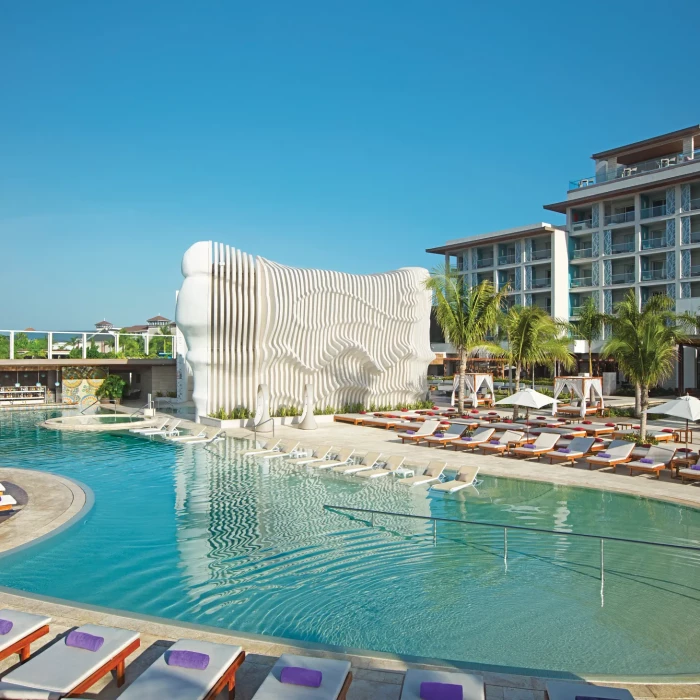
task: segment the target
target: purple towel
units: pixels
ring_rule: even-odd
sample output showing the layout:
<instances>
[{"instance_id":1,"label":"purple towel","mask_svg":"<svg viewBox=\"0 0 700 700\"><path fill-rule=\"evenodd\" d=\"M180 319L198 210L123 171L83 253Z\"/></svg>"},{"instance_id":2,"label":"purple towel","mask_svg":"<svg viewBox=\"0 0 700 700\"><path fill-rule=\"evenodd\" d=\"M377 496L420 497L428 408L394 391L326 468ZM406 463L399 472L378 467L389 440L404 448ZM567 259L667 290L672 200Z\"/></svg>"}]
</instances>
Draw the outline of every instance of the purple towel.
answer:
<instances>
[{"instance_id":1,"label":"purple towel","mask_svg":"<svg viewBox=\"0 0 700 700\"><path fill-rule=\"evenodd\" d=\"M611 457L610 453L605 452L601 452L597 455L600 457L605 458L609 458Z\"/></svg>"},{"instance_id":2,"label":"purple towel","mask_svg":"<svg viewBox=\"0 0 700 700\"><path fill-rule=\"evenodd\" d=\"M472 441L472 437L462 437L461 440L466 441Z\"/></svg>"},{"instance_id":3,"label":"purple towel","mask_svg":"<svg viewBox=\"0 0 700 700\"><path fill-rule=\"evenodd\" d=\"M609 700L609 698L604 698L597 696L581 696L577 695L576 697L575 695L575 700Z\"/></svg>"},{"instance_id":4,"label":"purple towel","mask_svg":"<svg viewBox=\"0 0 700 700\"><path fill-rule=\"evenodd\" d=\"M535 447L534 443L527 443L523 445L524 448L529 449L534 449Z\"/></svg>"},{"instance_id":5,"label":"purple towel","mask_svg":"<svg viewBox=\"0 0 700 700\"><path fill-rule=\"evenodd\" d=\"M419 694L421 700L463 700L463 687L460 685L435 682L421 682Z\"/></svg>"},{"instance_id":6,"label":"purple towel","mask_svg":"<svg viewBox=\"0 0 700 700\"><path fill-rule=\"evenodd\" d=\"M440 432L436 432L435 434L434 432L434 437L438 438L442 438L444 437L444 433Z\"/></svg>"},{"instance_id":7,"label":"purple towel","mask_svg":"<svg viewBox=\"0 0 700 700\"><path fill-rule=\"evenodd\" d=\"M571 452L572 451L568 448L559 448L557 451L557 452L567 454Z\"/></svg>"},{"instance_id":8,"label":"purple towel","mask_svg":"<svg viewBox=\"0 0 700 700\"><path fill-rule=\"evenodd\" d=\"M282 668L280 675L280 682L284 683L316 688L320 687L322 680L322 671L298 667L286 666Z\"/></svg>"},{"instance_id":9,"label":"purple towel","mask_svg":"<svg viewBox=\"0 0 700 700\"><path fill-rule=\"evenodd\" d=\"M700 464L694 464L696 465L691 465L690 469L700 471Z\"/></svg>"},{"instance_id":10,"label":"purple towel","mask_svg":"<svg viewBox=\"0 0 700 700\"><path fill-rule=\"evenodd\" d=\"M501 444L499 439L493 439L488 442L493 445L499 445Z\"/></svg>"},{"instance_id":11,"label":"purple towel","mask_svg":"<svg viewBox=\"0 0 700 700\"><path fill-rule=\"evenodd\" d=\"M416 433L416 431L412 430L407 430L406 433L408 435L412 435Z\"/></svg>"},{"instance_id":12,"label":"purple towel","mask_svg":"<svg viewBox=\"0 0 700 700\"><path fill-rule=\"evenodd\" d=\"M4 619L0 619L0 635L4 635L9 633L13 627L13 622L9 620Z\"/></svg>"},{"instance_id":13,"label":"purple towel","mask_svg":"<svg viewBox=\"0 0 700 700\"><path fill-rule=\"evenodd\" d=\"M654 464L654 460L649 458L645 458L647 457L639 459L640 463L649 464Z\"/></svg>"},{"instance_id":14,"label":"purple towel","mask_svg":"<svg viewBox=\"0 0 700 700\"><path fill-rule=\"evenodd\" d=\"M205 670L208 666L210 658L207 654L192 651L184 650L173 650L166 653L166 663L171 666L197 670Z\"/></svg>"},{"instance_id":15,"label":"purple towel","mask_svg":"<svg viewBox=\"0 0 700 700\"><path fill-rule=\"evenodd\" d=\"M104 643L104 638L84 632L74 630L69 633L65 639L65 644L68 646L82 649L93 652L98 651Z\"/></svg>"}]
</instances>

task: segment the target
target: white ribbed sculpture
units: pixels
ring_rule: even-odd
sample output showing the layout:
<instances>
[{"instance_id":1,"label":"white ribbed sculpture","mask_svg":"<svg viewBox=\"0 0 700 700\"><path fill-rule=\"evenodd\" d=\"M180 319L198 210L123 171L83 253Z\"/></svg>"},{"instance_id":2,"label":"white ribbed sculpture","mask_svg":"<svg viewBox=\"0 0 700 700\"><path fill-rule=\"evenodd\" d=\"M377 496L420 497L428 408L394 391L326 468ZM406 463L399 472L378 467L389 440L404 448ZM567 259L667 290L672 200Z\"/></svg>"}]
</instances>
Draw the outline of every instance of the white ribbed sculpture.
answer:
<instances>
[{"instance_id":1,"label":"white ribbed sculpture","mask_svg":"<svg viewBox=\"0 0 700 700\"><path fill-rule=\"evenodd\" d=\"M422 268L406 268L381 274L359 275L328 271L288 267L216 242L197 242L185 253L182 265L184 281L178 296L176 318L188 344L187 360L193 370L193 397L198 417L223 408L228 411L240 406L254 410L259 383L269 386L271 411L282 405L302 407L306 384L312 384L317 407L339 407L348 403L400 404L425 399L427 367L433 356L429 342L430 293L423 288L428 272Z\"/></svg>"}]
</instances>

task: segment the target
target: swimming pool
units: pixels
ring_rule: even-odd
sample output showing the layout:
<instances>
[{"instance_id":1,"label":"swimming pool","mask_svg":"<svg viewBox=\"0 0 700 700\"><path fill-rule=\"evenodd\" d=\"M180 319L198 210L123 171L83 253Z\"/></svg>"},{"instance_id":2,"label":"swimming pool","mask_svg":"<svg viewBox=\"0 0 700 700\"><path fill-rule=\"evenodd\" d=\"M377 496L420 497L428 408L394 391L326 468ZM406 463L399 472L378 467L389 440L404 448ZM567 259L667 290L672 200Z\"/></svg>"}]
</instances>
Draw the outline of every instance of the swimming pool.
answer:
<instances>
[{"instance_id":1,"label":"swimming pool","mask_svg":"<svg viewBox=\"0 0 700 700\"><path fill-rule=\"evenodd\" d=\"M408 490L387 478L377 483L316 474L274 463L268 469L239 455L244 443L231 440L211 446L177 446L110 434L57 433L34 426L47 415L9 412L0 415L0 461L1 465L43 469L77 479L93 488L96 504L83 523L24 552L1 560L0 584L71 600L242 631L346 647L526 669L641 676L700 673L697 575L700 559L693 553L610 543L606 545L605 605L601 608L598 541L510 532L507 571L503 564L503 531L451 525L440 526L437 546L433 546L431 526L403 520L378 519L375 529L322 507L325 503L344 505L697 545L700 541L700 512L680 506L608 493L486 476L478 489L443 498L429 498L423 489Z\"/></svg>"}]
</instances>

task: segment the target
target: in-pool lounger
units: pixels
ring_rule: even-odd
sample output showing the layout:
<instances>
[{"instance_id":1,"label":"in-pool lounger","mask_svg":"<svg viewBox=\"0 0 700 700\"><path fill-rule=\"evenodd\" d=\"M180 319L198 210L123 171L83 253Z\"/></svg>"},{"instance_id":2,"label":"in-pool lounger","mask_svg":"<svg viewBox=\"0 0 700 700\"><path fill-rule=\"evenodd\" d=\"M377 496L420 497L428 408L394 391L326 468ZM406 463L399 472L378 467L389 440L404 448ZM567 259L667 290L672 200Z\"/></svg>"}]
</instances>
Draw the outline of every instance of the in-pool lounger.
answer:
<instances>
[{"instance_id":1,"label":"in-pool lounger","mask_svg":"<svg viewBox=\"0 0 700 700\"><path fill-rule=\"evenodd\" d=\"M357 477L370 479L379 478L390 475L395 476L405 460L404 456L392 455L386 461L383 466L379 468L359 471L355 474Z\"/></svg>"},{"instance_id":2,"label":"in-pool lounger","mask_svg":"<svg viewBox=\"0 0 700 700\"><path fill-rule=\"evenodd\" d=\"M265 442L261 448L250 450L244 453L243 456L255 456L264 454L272 451L278 447L280 440L278 439L272 439Z\"/></svg>"},{"instance_id":3,"label":"in-pool lounger","mask_svg":"<svg viewBox=\"0 0 700 700\"><path fill-rule=\"evenodd\" d=\"M342 465L347 464L354 453L354 448L343 448L338 450L334 459L323 460L321 461L308 463L308 466L314 469L328 469Z\"/></svg>"},{"instance_id":4,"label":"in-pool lounger","mask_svg":"<svg viewBox=\"0 0 700 700\"><path fill-rule=\"evenodd\" d=\"M430 491L435 491L445 493L453 493L474 484L479 470L479 466L464 466L459 471L454 480L435 484L430 487Z\"/></svg>"},{"instance_id":5,"label":"in-pool lounger","mask_svg":"<svg viewBox=\"0 0 700 700\"><path fill-rule=\"evenodd\" d=\"M291 456L299 447L300 443L293 441L285 441L287 442L282 442L278 445L278 449L273 450L265 454L259 455L260 459L276 459Z\"/></svg>"},{"instance_id":6,"label":"in-pool lounger","mask_svg":"<svg viewBox=\"0 0 700 700\"><path fill-rule=\"evenodd\" d=\"M368 452L360 461L359 463L351 464L347 464L335 467L332 468L334 472L341 474L353 474L360 471L372 469L379 460L381 456L381 452Z\"/></svg>"},{"instance_id":7,"label":"in-pool lounger","mask_svg":"<svg viewBox=\"0 0 700 700\"><path fill-rule=\"evenodd\" d=\"M434 460L429 463L425 473L412 477L402 479L398 482L409 487L420 485L428 484L439 480L445 469L446 463L442 461Z\"/></svg>"},{"instance_id":8,"label":"in-pool lounger","mask_svg":"<svg viewBox=\"0 0 700 700\"><path fill-rule=\"evenodd\" d=\"M287 459L285 463L297 466L302 466L311 463L325 460L333 448L329 445L323 445L313 449L310 455L308 454L302 457Z\"/></svg>"}]
</instances>

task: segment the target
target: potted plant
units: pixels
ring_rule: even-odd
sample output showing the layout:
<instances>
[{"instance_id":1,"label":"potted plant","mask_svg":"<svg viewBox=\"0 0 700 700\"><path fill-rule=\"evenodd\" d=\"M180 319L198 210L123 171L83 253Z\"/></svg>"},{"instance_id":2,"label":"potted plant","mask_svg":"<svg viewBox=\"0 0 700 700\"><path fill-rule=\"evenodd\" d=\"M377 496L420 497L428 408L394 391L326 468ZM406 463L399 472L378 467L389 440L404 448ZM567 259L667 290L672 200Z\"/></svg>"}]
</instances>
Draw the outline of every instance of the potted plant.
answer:
<instances>
[{"instance_id":1,"label":"potted plant","mask_svg":"<svg viewBox=\"0 0 700 700\"><path fill-rule=\"evenodd\" d=\"M112 400L116 403L119 403L122 397L127 382L118 375L109 374L97 389L95 395L98 399L110 401Z\"/></svg>"}]
</instances>

